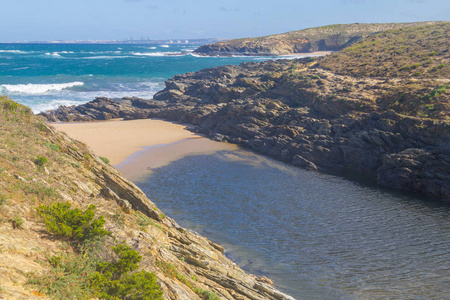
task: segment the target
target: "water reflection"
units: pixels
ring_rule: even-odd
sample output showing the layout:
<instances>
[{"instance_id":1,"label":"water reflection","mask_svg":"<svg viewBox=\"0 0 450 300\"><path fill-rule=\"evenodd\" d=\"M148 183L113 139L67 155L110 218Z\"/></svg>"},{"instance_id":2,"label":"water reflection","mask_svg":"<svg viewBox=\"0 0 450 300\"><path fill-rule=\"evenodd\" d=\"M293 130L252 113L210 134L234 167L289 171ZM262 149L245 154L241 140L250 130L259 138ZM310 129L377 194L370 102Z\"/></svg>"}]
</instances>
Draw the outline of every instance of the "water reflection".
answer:
<instances>
[{"instance_id":1,"label":"water reflection","mask_svg":"<svg viewBox=\"0 0 450 300\"><path fill-rule=\"evenodd\" d=\"M450 221L450 209L447 205L420 201L411 197L365 186L340 178L297 169L243 150L217 152L212 155L189 156L157 169L146 179L137 184L168 215L174 218L183 226L191 228L226 247L227 255L249 272L270 277L281 290L299 299L433 299L446 298L450 292Z\"/></svg>"}]
</instances>

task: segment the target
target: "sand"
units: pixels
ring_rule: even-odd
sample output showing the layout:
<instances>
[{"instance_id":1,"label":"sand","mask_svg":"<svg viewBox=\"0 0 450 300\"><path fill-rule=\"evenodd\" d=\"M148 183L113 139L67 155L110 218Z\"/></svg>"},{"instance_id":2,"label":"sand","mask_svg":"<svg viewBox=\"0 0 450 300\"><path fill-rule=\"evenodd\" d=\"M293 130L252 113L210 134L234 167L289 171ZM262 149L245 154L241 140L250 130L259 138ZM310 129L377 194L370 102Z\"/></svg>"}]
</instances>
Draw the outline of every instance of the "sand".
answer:
<instances>
[{"instance_id":1,"label":"sand","mask_svg":"<svg viewBox=\"0 0 450 300\"><path fill-rule=\"evenodd\" d=\"M315 51L317 52L301 53L295 53L280 55L281 56L298 57L302 57L309 56L307 57L314 56L324 56L329 55L335 52L336 51Z\"/></svg>"},{"instance_id":2,"label":"sand","mask_svg":"<svg viewBox=\"0 0 450 300\"><path fill-rule=\"evenodd\" d=\"M155 119L128 120L114 119L116 120L72 123L52 123L56 129L64 132L69 136L85 143L99 156L107 157L113 165L127 177L132 180L137 180L146 176L154 169L168 164L173 161L180 159L187 155L202 154L210 154L222 150L236 150L238 146L226 143L216 142L186 130L184 125Z\"/></svg>"}]
</instances>

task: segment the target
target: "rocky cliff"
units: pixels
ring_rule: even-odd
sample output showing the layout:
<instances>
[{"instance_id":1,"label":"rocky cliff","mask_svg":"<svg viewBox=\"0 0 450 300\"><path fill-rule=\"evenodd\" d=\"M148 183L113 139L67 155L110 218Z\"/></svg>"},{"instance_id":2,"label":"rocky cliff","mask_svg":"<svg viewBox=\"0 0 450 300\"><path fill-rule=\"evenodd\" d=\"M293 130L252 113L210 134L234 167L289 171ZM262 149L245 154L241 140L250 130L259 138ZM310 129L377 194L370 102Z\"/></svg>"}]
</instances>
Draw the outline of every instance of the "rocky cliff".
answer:
<instances>
[{"instance_id":1,"label":"rocky cliff","mask_svg":"<svg viewBox=\"0 0 450 300\"><path fill-rule=\"evenodd\" d=\"M194 232L180 227L174 220L166 216L131 182L97 156L83 144L57 131L34 116L29 109L2 96L0 103L0 299L22 299L59 298L53 294L45 294L43 290L56 292L62 288L68 296L77 287L77 277L68 270L57 269L57 259L76 253L76 248L66 240L60 240L48 232L36 210L37 206L57 202L67 202L76 208L86 209L91 204L96 205L96 215L103 215L106 221L105 227L112 235L102 242L111 246L122 241L143 256L140 266L144 270L155 273L166 299L293 299L275 289L269 279L247 274L225 256L223 248ZM45 286L30 285L30 278L48 274ZM53 283L50 274L57 271L70 281L62 285L59 277ZM84 277L88 276L87 271L75 269ZM109 252L105 256L111 258Z\"/></svg>"},{"instance_id":2,"label":"rocky cliff","mask_svg":"<svg viewBox=\"0 0 450 300\"><path fill-rule=\"evenodd\" d=\"M301 30L255 38L247 38L223 41L201 46L193 52L197 54L212 56L249 55L266 55L270 56L277 55L285 55L297 53L308 53L318 51L335 51L340 50L374 33L398 28L431 24L437 22L423 22L419 23L395 23L373 24L356 23L352 24L332 25Z\"/></svg>"},{"instance_id":3,"label":"rocky cliff","mask_svg":"<svg viewBox=\"0 0 450 300\"><path fill-rule=\"evenodd\" d=\"M365 177L385 186L425 195L432 198L450 202L450 101L449 54L450 22L384 32L365 39L333 55L318 59L282 60L219 67L176 76L166 82L166 88L155 95L153 100L130 98L120 100L98 99L80 107L62 107L56 111L43 114L49 120L70 121L104 119L122 117L127 119L156 117L191 124L190 128L216 140L240 144L261 153L300 167L335 174Z\"/></svg>"}]
</instances>

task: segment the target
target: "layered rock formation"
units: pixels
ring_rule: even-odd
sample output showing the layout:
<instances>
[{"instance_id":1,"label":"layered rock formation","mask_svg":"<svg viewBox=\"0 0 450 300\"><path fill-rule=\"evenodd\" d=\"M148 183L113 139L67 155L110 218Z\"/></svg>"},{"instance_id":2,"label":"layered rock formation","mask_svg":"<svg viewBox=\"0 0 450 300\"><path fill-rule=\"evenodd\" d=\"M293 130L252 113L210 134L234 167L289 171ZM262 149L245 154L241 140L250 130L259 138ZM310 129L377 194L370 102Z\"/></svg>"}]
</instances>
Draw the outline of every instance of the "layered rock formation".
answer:
<instances>
[{"instance_id":1,"label":"layered rock formation","mask_svg":"<svg viewBox=\"0 0 450 300\"><path fill-rule=\"evenodd\" d=\"M364 40L345 50L322 59L283 60L219 67L176 76L166 82L166 88L155 95L153 100L131 98L114 100L100 98L80 107L62 107L55 111L42 114L50 121L72 121L106 119L120 117L127 119L156 117L193 125L189 128L216 140L240 144L261 153L300 167L329 173L365 177L377 182L381 185L413 192L446 201L450 201L450 148L449 93L450 81L448 77L449 59L448 43L450 22L405 29L375 35L371 41ZM392 60L382 60L388 53L376 55L375 50L395 41L395 49L413 48L417 45L433 44L433 50L421 45L413 56L398 53ZM417 66L394 71L395 76L366 76L353 68L353 63L368 66L366 71L386 69L388 75L392 63L398 63ZM346 59L346 65L333 64ZM404 38L414 33L417 38Z\"/></svg>"},{"instance_id":2,"label":"layered rock formation","mask_svg":"<svg viewBox=\"0 0 450 300\"><path fill-rule=\"evenodd\" d=\"M352 24L332 25L301 30L255 38L246 38L233 40L221 41L211 44L201 46L193 52L197 54L213 56L248 55L285 55L297 53L308 53L318 51L335 51L340 50L374 33L398 28L431 24L437 22L421 22L419 23L395 23L373 24L356 23Z\"/></svg>"},{"instance_id":3,"label":"layered rock formation","mask_svg":"<svg viewBox=\"0 0 450 300\"><path fill-rule=\"evenodd\" d=\"M0 299L47 299L46 295L36 286L27 284L29 277L46 274L52 267L50 258L56 255L69 255L75 251L69 244L59 241L49 234L36 212L37 205L68 201L74 207L85 209L92 204L96 205L98 214L104 215L106 221L105 228L113 234L104 242L110 245L123 241L144 257L140 264L143 269L156 274L157 280L163 291L165 299L249 299L294 299L275 289L269 279L247 274L234 263L225 257L223 248L193 231L182 228L172 219L164 215L145 195L141 190L112 167L104 162L82 143L76 141L46 125L34 116L29 109L5 98L0 98L0 192ZM72 288L55 284L51 289ZM41 166L35 162L37 154L42 160Z\"/></svg>"}]
</instances>

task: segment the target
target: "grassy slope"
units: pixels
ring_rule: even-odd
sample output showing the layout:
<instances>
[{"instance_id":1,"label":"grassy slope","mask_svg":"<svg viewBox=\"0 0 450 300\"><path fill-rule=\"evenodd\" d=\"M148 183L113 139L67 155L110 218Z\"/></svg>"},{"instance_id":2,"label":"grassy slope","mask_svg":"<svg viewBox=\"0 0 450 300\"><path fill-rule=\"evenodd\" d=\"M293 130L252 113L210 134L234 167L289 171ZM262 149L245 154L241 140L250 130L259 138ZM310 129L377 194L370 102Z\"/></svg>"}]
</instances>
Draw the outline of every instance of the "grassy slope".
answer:
<instances>
[{"instance_id":1,"label":"grassy slope","mask_svg":"<svg viewBox=\"0 0 450 300\"><path fill-rule=\"evenodd\" d=\"M358 81L369 80L377 82L375 90L367 92L378 94L377 105L380 109L393 109L399 113L423 118L427 118L448 120L450 107L449 91L450 87L450 46L448 42L450 38L450 22L392 30L371 36L341 51L320 60L316 66L338 75L354 78L356 82L352 87L358 86Z\"/></svg>"},{"instance_id":2,"label":"grassy slope","mask_svg":"<svg viewBox=\"0 0 450 300\"><path fill-rule=\"evenodd\" d=\"M377 32L426 24L432 24L437 22L424 22L422 23L391 23L369 24L360 23L331 25L272 35L262 37L238 39L218 42L213 44L203 46L195 51L201 53L205 50L212 50L222 52L238 52L243 49L251 49L250 52L256 52L276 54L280 54L301 53L322 50L339 50L365 37Z\"/></svg>"},{"instance_id":3,"label":"grassy slope","mask_svg":"<svg viewBox=\"0 0 450 300\"><path fill-rule=\"evenodd\" d=\"M161 281L174 282L155 266L155 260L160 260L166 264L170 264L156 255L168 242L165 231L171 229L156 219L151 220L140 212L124 209L114 200L103 197L101 192L109 178L117 185L121 184L127 193L138 195L139 191L128 182L112 167L106 164L82 143L71 139L47 125L33 114L30 109L2 96L0 100L0 288L0 299L26 299L47 298L40 287L27 284L28 279L53 272L48 259L55 255L68 255L74 257L75 250L65 241L56 239L48 233L36 209L40 205L48 205L55 202L69 202L74 207L85 210L91 203L97 206L96 215L102 214L106 220L105 227L113 233L113 237L118 241L123 241L144 232L149 239L140 238L140 242L147 244L140 251L144 258L141 264L146 269L157 273ZM68 294L63 298L85 298L76 293L84 289L82 283L87 275L84 269L72 268L70 272L71 290L49 277L48 287L56 293ZM189 287L183 287L178 290L186 289L191 299L198 299ZM159 215L161 220L165 220L163 215L152 203L148 202ZM104 241L104 247L115 243L111 237ZM111 253L104 252L102 256L111 258ZM173 263L172 268L183 268ZM196 290L198 294L204 292L201 288ZM81 256L75 259L83 260Z\"/></svg>"},{"instance_id":4,"label":"grassy slope","mask_svg":"<svg viewBox=\"0 0 450 300\"><path fill-rule=\"evenodd\" d=\"M355 76L386 77L404 77L433 78L446 77L450 72L450 22L446 22L438 24L414 27L409 27L387 31L373 35L344 49L344 50L322 60L320 66L339 74Z\"/></svg>"}]
</instances>

